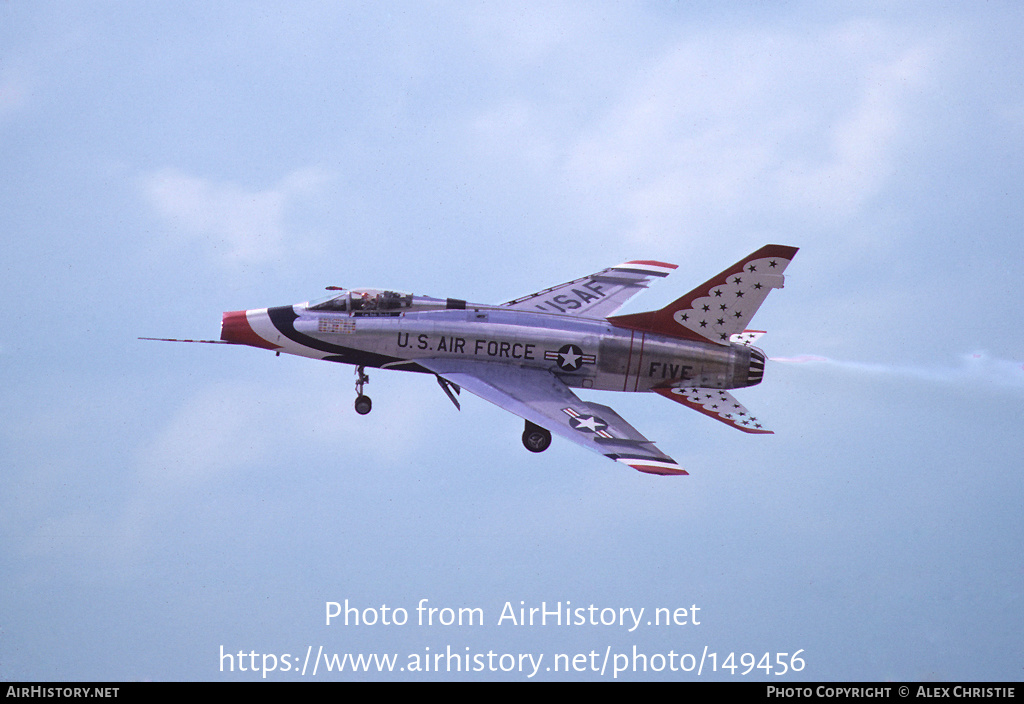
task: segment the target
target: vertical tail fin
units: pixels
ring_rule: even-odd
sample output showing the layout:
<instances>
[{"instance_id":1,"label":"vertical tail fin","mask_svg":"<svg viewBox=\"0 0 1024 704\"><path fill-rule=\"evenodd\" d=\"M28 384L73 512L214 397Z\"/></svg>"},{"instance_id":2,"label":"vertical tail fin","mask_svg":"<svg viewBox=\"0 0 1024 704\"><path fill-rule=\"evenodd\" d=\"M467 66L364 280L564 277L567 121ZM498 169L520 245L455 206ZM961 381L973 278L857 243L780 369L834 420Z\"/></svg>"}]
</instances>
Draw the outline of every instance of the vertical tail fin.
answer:
<instances>
[{"instance_id":1,"label":"vertical tail fin","mask_svg":"<svg viewBox=\"0 0 1024 704\"><path fill-rule=\"evenodd\" d=\"M766 245L662 309L643 313L609 317L607 321L618 327L728 345L731 335L743 332L771 290L784 287L784 271L798 250L794 247L778 245Z\"/></svg>"}]
</instances>

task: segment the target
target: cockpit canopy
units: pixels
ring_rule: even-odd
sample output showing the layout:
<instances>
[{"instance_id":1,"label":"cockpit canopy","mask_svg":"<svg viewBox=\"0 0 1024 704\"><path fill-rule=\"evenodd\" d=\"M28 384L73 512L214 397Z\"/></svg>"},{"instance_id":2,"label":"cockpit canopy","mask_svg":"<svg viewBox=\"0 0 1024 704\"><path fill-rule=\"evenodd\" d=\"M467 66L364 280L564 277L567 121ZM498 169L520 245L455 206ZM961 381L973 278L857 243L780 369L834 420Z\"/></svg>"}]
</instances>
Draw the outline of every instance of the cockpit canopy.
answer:
<instances>
[{"instance_id":1,"label":"cockpit canopy","mask_svg":"<svg viewBox=\"0 0 1024 704\"><path fill-rule=\"evenodd\" d=\"M412 307L413 301L413 295L399 292L375 289L361 289L347 290L336 287L330 287L339 292L329 297L310 304L308 310L364 313L397 314Z\"/></svg>"},{"instance_id":2,"label":"cockpit canopy","mask_svg":"<svg viewBox=\"0 0 1024 704\"><path fill-rule=\"evenodd\" d=\"M348 290L333 285L327 289L335 292L331 296L308 303L308 310L314 311L346 313L356 316L398 316L408 312L417 312L438 310L465 309L467 305L466 301L457 299L441 299L387 290L364 288Z\"/></svg>"}]
</instances>

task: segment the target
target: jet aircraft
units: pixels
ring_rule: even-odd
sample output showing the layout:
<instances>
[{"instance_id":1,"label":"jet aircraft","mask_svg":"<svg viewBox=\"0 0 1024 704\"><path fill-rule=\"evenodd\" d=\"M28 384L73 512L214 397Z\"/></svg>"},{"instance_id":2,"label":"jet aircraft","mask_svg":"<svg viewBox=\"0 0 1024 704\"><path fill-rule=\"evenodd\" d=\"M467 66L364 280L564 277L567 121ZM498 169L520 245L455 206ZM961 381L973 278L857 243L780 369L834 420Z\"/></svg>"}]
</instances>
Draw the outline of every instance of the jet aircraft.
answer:
<instances>
[{"instance_id":1,"label":"jet aircraft","mask_svg":"<svg viewBox=\"0 0 1024 704\"><path fill-rule=\"evenodd\" d=\"M771 289L784 287L784 272L798 248L768 244L658 311L614 316L624 303L654 280L668 276L677 265L647 260L631 261L497 305L428 297L382 289L327 287L331 294L319 300L284 306L223 313L220 340L189 341L244 345L356 366L355 409L360 415L371 412L371 399L364 394L367 367L431 373L457 408L462 388L521 417L525 422L522 444L533 453L546 450L555 434L645 473L684 476L687 472L609 407L579 399L574 388L656 393L749 434L772 433L728 391L761 383L766 355L751 344L764 333L747 327Z\"/></svg>"}]
</instances>

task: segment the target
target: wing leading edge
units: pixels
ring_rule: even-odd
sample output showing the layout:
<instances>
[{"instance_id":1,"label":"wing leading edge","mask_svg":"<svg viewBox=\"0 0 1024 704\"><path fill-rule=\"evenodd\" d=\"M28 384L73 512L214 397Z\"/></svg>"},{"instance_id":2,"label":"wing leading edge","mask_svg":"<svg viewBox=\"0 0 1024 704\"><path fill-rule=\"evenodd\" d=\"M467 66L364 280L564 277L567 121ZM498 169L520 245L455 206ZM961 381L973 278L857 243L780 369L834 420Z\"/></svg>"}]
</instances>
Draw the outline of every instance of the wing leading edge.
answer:
<instances>
[{"instance_id":1,"label":"wing leading edge","mask_svg":"<svg viewBox=\"0 0 1024 704\"><path fill-rule=\"evenodd\" d=\"M416 362L443 378L498 406L577 444L646 473L665 475L682 475L689 474L609 407L583 401L549 371L463 360L429 359Z\"/></svg>"}]
</instances>

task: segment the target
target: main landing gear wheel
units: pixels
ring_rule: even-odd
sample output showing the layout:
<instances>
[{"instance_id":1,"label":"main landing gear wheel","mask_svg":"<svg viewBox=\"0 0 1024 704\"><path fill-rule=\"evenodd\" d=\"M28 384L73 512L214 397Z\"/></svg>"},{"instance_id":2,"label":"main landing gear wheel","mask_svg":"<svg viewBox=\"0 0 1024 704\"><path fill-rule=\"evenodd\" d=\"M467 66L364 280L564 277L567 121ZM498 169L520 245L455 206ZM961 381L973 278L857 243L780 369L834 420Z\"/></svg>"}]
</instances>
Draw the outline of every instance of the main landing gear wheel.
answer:
<instances>
[{"instance_id":1,"label":"main landing gear wheel","mask_svg":"<svg viewBox=\"0 0 1024 704\"><path fill-rule=\"evenodd\" d=\"M552 439L551 433L546 429L530 422L526 420L526 425L522 437L522 441L525 447L530 451L536 453L542 452L550 446Z\"/></svg>"},{"instance_id":2,"label":"main landing gear wheel","mask_svg":"<svg viewBox=\"0 0 1024 704\"><path fill-rule=\"evenodd\" d=\"M372 402L370 398L363 394L363 390L364 384L368 383L369 377L365 373L363 365L356 368L357 378L355 388L357 395L354 406L357 413L361 415L366 415L372 410Z\"/></svg>"},{"instance_id":3,"label":"main landing gear wheel","mask_svg":"<svg viewBox=\"0 0 1024 704\"><path fill-rule=\"evenodd\" d=\"M354 405L356 412L361 415L367 415L372 409L372 400L367 396L361 395L357 397Z\"/></svg>"}]
</instances>

